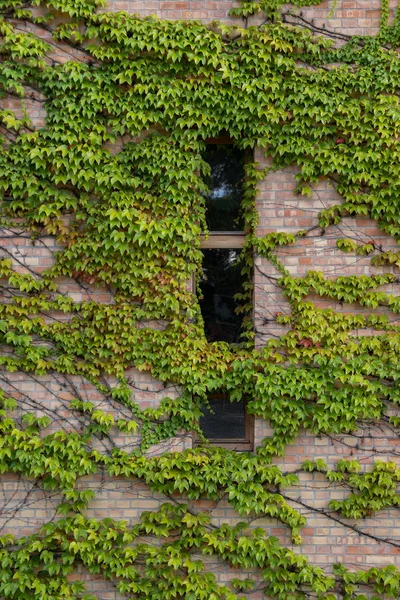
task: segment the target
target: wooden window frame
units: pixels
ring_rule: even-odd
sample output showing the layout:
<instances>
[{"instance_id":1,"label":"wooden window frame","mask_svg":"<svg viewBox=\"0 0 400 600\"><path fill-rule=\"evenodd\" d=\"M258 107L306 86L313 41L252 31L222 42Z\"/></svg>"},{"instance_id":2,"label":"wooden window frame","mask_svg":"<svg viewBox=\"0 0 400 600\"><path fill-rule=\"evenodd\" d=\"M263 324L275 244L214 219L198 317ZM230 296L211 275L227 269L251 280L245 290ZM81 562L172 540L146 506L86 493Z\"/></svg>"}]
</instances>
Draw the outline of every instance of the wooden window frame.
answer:
<instances>
[{"instance_id":1,"label":"wooden window frame","mask_svg":"<svg viewBox=\"0 0 400 600\"><path fill-rule=\"evenodd\" d=\"M202 234L201 237L200 249L215 249L232 248L234 249L239 248L243 248L245 244L245 239L246 235L241 232L210 232L207 236Z\"/></svg>"},{"instance_id":2,"label":"wooden window frame","mask_svg":"<svg viewBox=\"0 0 400 600\"><path fill-rule=\"evenodd\" d=\"M220 231L213 232L211 230L207 235L201 234L201 238L200 249L221 249L225 248L242 249L245 244L246 235L244 232ZM245 410L245 436L243 439L233 438L211 438L207 438L208 444L236 451L245 451L252 452L254 449L254 417L248 414L246 407L247 401L244 402ZM221 137L205 139L206 144L230 145L234 146L234 140L224 135L219 136ZM224 398L229 399L227 394L212 394L209 399ZM196 283L194 275L192 282L194 294L196 292ZM200 444L197 436L194 437L194 447Z\"/></svg>"},{"instance_id":3,"label":"wooden window frame","mask_svg":"<svg viewBox=\"0 0 400 600\"><path fill-rule=\"evenodd\" d=\"M247 412L246 408L247 402L244 400L245 412L245 434L244 438L207 438L208 443L213 446L216 446L231 450L244 452L245 451L252 452L254 448L254 417ZM210 400L221 399L226 399L229 403L229 398L228 394L215 394L210 395ZM194 447L198 446L200 443L199 438L195 434L194 441Z\"/></svg>"},{"instance_id":4,"label":"wooden window frame","mask_svg":"<svg viewBox=\"0 0 400 600\"><path fill-rule=\"evenodd\" d=\"M243 231L209 231L207 235L201 233L200 240L201 238L200 249L206 249L231 248L244 248L246 235ZM221 134L220 136L206 139L205 142L208 145L235 146L235 140L225 134ZM249 150L245 150L244 157L245 164L247 159Z\"/></svg>"}]
</instances>

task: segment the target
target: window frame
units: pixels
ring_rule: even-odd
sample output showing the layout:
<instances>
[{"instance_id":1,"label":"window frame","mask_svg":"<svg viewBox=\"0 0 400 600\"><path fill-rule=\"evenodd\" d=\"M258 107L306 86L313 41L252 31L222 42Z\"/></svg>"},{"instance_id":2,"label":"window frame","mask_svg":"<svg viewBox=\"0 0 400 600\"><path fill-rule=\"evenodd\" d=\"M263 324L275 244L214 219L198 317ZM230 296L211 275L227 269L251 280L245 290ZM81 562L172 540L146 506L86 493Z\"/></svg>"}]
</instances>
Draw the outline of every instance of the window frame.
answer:
<instances>
[{"instance_id":1,"label":"window frame","mask_svg":"<svg viewBox=\"0 0 400 600\"><path fill-rule=\"evenodd\" d=\"M239 248L243 248L245 244L245 234L240 232L209 232L208 236L201 234L200 238L201 242L200 245L200 249L219 249L230 248L234 249Z\"/></svg>"},{"instance_id":2,"label":"window frame","mask_svg":"<svg viewBox=\"0 0 400 600\"><path fill-rule=\"evenodd\" d=\"M236 232L232 231L209 231L207 235L202 233L200 236L200 249L236 248L243 248L245 244L246 233L239 231ZM207 138L205 140L205 144L208 145L235 146L235 140L227 135L222 133L219 137ZM244 164L246 164L250 150L246 149L244 152Z\"/></svg>"},{"instance_id":3,"label":"window frame","mask_svg":"<svg viewBox=\"0 0 400 600\"><path fill-rule=\"evenodd\" d=\"M247 402L244 398L244 408L245 418L244 422L245 428L245 434L244 438L206 438L208 443L213 446L216 446L235 451L245 451L252 452L254 449L254 416L249 414L246 409ZM209 395L209 400L219 399L223 400L224 398L229 403L229 395L222 393L214 393ZM194 442L195 447L201 443L197 435L195 435Z\"/></svg>"},{"instance_id":4,"label":"window frame","mask_svg":"<svg viewBox=\"0 0 400 600\"><path fill-rule=\"evenodd\" d=\"M245 451L252 452L254 449L254 417L247 412L247 402L244 398L244 407L245 419L244 423L245 429L245 438L207 438L208 443L213 446L216 446L235 451ZM245 246L246 234L240 231L236 232L230 231L209 231L207 235L201 233L200 240L200 249L218 249L223 248L241 249ZM205 140L205 144L212 144L224 146L234 146L235 142L233 139L225 135L214 138L209 138ZM224 393L211 393L208 398L211 400L219 398L226 399L229 403L229 395ZM193 293L196 294L197 288L195 275L193 275L192 282ZM194 446L198 446L200 443L198 436L194 436ZM246 150L244 156L245 163L249 155L249 150Z\"/></svg>"}]
</instances>

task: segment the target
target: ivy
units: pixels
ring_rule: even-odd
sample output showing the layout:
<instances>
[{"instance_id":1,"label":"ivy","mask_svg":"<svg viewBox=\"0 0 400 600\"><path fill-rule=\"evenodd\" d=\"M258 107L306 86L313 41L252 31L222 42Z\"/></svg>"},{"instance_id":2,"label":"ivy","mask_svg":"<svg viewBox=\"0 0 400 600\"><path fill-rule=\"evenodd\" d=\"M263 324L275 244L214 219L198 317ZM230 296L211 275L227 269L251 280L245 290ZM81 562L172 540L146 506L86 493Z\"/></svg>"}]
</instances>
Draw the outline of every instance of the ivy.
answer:
<instances>
[{"instance_id":1,"label":"ivy","mask_svg":"<svg viewBox=\"0 0 400 600\"><path fill-rule=\"evenodd\" d=\"M165 505L157 512L143 514L140 522L130 529L125 521L87 519L82 516L64 519L43 526L39 535L15 540L10 536L2 538L3 548L0 552L4 575L0 590L5 598L12 598L24 593L33 598L39 593L44 597L53 594L68 594L72 598L93 599L91 595L84 595L83 581L69 584L67 578L77 563L81 563L93 574L101 574L107 579L118 580L117 588L123 594L134 594L139 598L161 599L187 595L201 599L206 598L234 600L240 597L227 585L218 584L213 574L203 572L203 563L193 553L230 559L233 566L242 565L255 568L266 583L268 592L281 600L288 600L294 596L304 598L308 590L318 598L332 600L336 587L368 584L375 592L387 594L388 598L394 598L398 591L399 579L394 568L374 568L364 572L352 573L338 566L334 577L327 577L320 568L309 565L307 559L281 547L276 538L265 538L262 529L248 530L243 524L233 527L226 525L211 530L205 514L194 515L184 506ZM253 583L248 580L233 581L232 588L250 587ZM161 538L161 545L154 545L149 538L153 533ZM35 568L35 563L43 565L39 573Z\"/></svg>"},{"instance_id":2,"label":"ivy","mask_svg":"<svg viewBox=\"0 0 400 600\"><path fill-rule=\"evenodd\" d=\"M363 518L389 506L399 506L400 496L396 492L397 484L400 480L400 472L395 463L376 461L371 472L367 473L358 473L360 466L357 460L351 461L341 460L337 466L337 471L329 470L323 460L320 459L313 464L310 460L302 466L310 471L316 470L325 474L328 480L346 482L351 489L356 490L361 493L352 493L349 497L342 501L333 500L329 503L329 507L346 517L357 519Z\"/></svg>"},{"instance_id":3,"label":"ivy","mask_svg":"<svg viewBox=\"0 0 400 600\"><path fill-rule=\"evenodd\" d=\"M398 285L399 252L349 238L337 239L338 250L368 259L374 267L389 266L393 272L332 278L311 270L303 277L292 276L281 259L283 249L297 243L311 232L273 232L257 237L256 185L271 171L297 165L297 193L307 197L321 178L329 178L341 200L318 214L321 233L349 216L373 218L382 232L400 241L399 170L399 18L389 25L387 0L382 3L380 32L375 36L351 36L338 48L327 35L314 35L313 24L289 25L297 7L314 5L311 0L299 0L289 9L281 0L243 1L231 11L238 24L163 21L156 18L96 11L106 4L101 0L3 0L0 13L0 98L13 98L20 109L1 109L0 216L4 231L27 237L39 247L50 235L58 245L53 264L42 272L27 268L7 252L0 262L0 277L6 300L0 305L1 382L0 471L26 477L59 499L57 520L25 538L2 537L0 595L5 598L92 599L81 582L68 578L79 566L114 583L125 597L235 600L255 590L278 600L361 598L364 587L391 599L399 596L400 573L392 566L353 572L338 564L331 576L246 522L216 527L207 513L196 510L196 501L225 501L246 520L275 519L290 530L293 543L300 543L305 519L284 491L298 484L298 472L317 471L349 492L343 500L332 500L324 514L340 519L363 519L399 505L399 470L393 462L376 461L370 471L361 471L358 461L340 461L333 470L322 459L305 462L295 474L271 464L305 429L316 435L356 434L361 424L385 424L399 431L400 327L390 316L400 314L400 297L381 286ZM260 148L271 161L267 169L248 159L242 206L246 240L240 259L246 283L237 300L245 317L240 345L207 342L197 299L187 282L201 272L200 234L206 232L204 197L207 165L203 158L207 138L228 134L241 149ZM246 398L250 414L267 421L273 430L251 455L209 446L198 425L209 393L224 390L232 403ZM96 492L85 487L85 476L104 474L145 482L154 493L166 495L173 502L143 515L137 524L86 518L86 511ZM291 310L272 318L288 332L258 348L252 319L253 269L259 256L273 265L278 273L277 283ZM78 425L69 431L58 430L54 412L12 386L10 374L16 372L33 379L54 377L72 390L67 400L56 394ZM140 408L128 372L131 367L149 373L163 384L179 390L178 398L166 395L157 407ZM151 457L147 451L183 433L197 436L198 448ZM231 583L221 585L200 559L202 555L223 561L235 571ZM318 308L317 299L362 307L362 315ZM36 130L27 110L27 98L46 110L45 126ZM77 376L94 388L102 403L81 396L73 382ZM80 301L63 291L62 277L74 280L82 296ZM68 60L58 61L53 48L66 48ZM93 287L106 295L106 302L91 298ZM118 447L114 440L123 434L130 450ZM262 16L262 25L252 25L253 15Z\"/></svg>"}]
</instances>

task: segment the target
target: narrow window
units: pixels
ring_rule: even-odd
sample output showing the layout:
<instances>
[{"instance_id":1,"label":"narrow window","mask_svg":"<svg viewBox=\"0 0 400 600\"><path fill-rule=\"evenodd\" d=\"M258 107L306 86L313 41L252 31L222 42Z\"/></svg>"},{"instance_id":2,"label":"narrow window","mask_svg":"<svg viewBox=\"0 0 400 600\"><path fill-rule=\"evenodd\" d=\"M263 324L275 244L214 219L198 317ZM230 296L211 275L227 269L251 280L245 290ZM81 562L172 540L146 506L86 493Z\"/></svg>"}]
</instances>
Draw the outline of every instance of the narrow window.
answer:
<instances>
[{"instance_id":1,"label":"narrow window","mask_svg":"<svg viewBox=\"0 0 400 600\"><path fill-rule=\"evenodd\" d=\"M211 167L211 174L206 182L209 189L206 199L206 220L210 236L202 238L203 266L203 275L199 285L201 293L200 306L204 322L206 338L209 342L222 341L238 344L244 315L236 311L238 304L234 296L242 291L243 280L239 258L245 240L244 225L241 208L243 196L245 172L245 152L235 147L230 143L220 143L217 139L215 143L208 143L204 157ZM231 403L226 393L222 392L208 397L209 405L200 420L200 427L210 443L236 450L252 450L253 425L252 418L246 414L245 401Z\"/></svg>"},{"instance_id":2,"label":"narrow window","mask_svg":"<svg viewBox=\"0 0 400 600\"><path fill-rule=\"evenodd\" d=\"M236 312L237 305L234 296L242 291L243 280L241 276L241 266L239 260L240 251L244 243L244 226L241 210L245 172L245 153L231 144L207 144L204 158L211 168L211 174L206 182L209 189L206 199L206 220L209 231L209 237L202 240L203 260L203 279L198 283L202 294L200 305L205 325L205 331L208 341L224 341L232 343L238 342L244 314Z\"/></svg>"},{"instance_id":3,"label":"narrow window","mask_svg":"<svg viewBox=\"0 0 400 600\"><path fill-rule=\"evenodd\" d=\"M246 413L245 401L235 402L231 403L226 394L214 394L208 398L209 405L209 409L205 409L203 415L200 419L200 427L208 440L212 444L238 451L251 451L253 448L253 418Z\"/></svg>"},{"instance_id":4,"label":"narrow window","mask_svg":"<svg viewBox=\"0 0 400 600\"><path fill-rule=\"evenodd\" d=\"M241 204L243 196L243 191L245 156L244 152L231 145L208 144L205 152L204 159L211 166L211 174L206 182L209 189L206 199L206 219L208 228L211 233L218 232L225 232L229 233L238 232L243 234L244 225L241 213Z\"/></svg>"},{"instance_id":5,"label":"narrow window","mask_svg":"<svg viewBox=\"0 0 400 600\"><path fill-rule=\"evenodd\" d=\"M209 342L218 341L225 341L231 343L238 343L244 314L236 312L238 305L235 299L235 294L240 293L242 288L241 266L239 262L240 249L234 248L203 249L203 274L200 285L202 296L200 304L205 326L205 333Z\"/></svg>"}]
</instances>

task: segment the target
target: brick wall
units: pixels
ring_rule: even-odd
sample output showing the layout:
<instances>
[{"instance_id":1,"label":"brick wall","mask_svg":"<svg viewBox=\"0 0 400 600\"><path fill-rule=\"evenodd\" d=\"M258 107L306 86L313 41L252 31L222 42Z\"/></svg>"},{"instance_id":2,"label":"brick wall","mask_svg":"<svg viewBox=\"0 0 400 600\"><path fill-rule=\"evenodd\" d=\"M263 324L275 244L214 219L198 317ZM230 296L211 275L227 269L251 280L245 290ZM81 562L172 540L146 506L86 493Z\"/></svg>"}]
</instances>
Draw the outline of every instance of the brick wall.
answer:
<instances>
[{"instance_id":1,"label":"brick wall","mask_svg":"<svg viewBox=\"0 0 400 600\"><path fill-rule=\"evenodd\" d=\"M330 276L387 272L388 268L375 268L370 265L370 258L343 253L336 248L337 238L348 237L367 244L372 238L387 251L397 246L393 239L379 231L375 223L365 219L345 219L339 226L330 228L323 237L316 228L318 212L338 202L338 195L327 181L318 182L310 199L294 194L295 167L271 174L258 186L259 236L272 231L296 232L300 229L310 229L310 233L298 242L279 251L279 257L292 275L303 276L310 269L319 270ZM348 567L396 564L400 567L400 549L357 534L345 524L353 525L353 521L334 522L318 512L322 508L326 508L330 499L344 497L343 491L318 474L302 474L300 486L287 492L296 508L307 516L308 524L303 530L304 544L294 550L308 556L312 563L328 568L335 562L344 561ZM316 436L304 431L295 443L287 449L285 460L275 460L284 470L295 470L306 459L324 458L332 468L340 458L358 458L366 470L376 460L396 460L400 442L391 430L366 426L355 436ZM58 495L52 497L35 488L33 483L11 475L4 475L0 487L0 525L3 529L21 535L37 530L38 526L54 518ZM99 476L84 479L81 484L100 490L87 515L99 518L107 516L134 522L143 510L156 509L167 498L152 493L140 482ZM300 17L340 33L375 33L380 14L378 0L338 0L336 7L331 0L315 8L302 9ZM166 19L200 19L206 22L216 19L236 23L227 13L233 4L229 1L189 0L184 1L160 0L111 0L108 9L135 12L142 16L153 14ZM68 401L74 396L69 383L61 379L29 378L16 373L9 384L14 394L18 393L22 408L33 402L35 410L44 414L49 406L58 411L59 419L55 426L68 430L79 425L68 409ZM257 258L255 274L255 320L260 347L269 337L283 334L286 329L275 322L276 312L289 313L289 307L276 283L276 269L265 259ZM30 269L39 272L51 265L57 248L51 237L34 242L15 231L4 230L0 238L0 245L5 255L13 258L17 269L23 272ZM133 397L144 408L157 405L163 396L177 394L178 390L168 389L145 373L131 371ZM395 511L385 511L377 516L358 521L359 528L368 534L400 540L400 525ZM62 280L62 290L76 300L91 299L102 302L111 301L107 290L84 288L69 280ZM233 522L238 518L228 504L200 501L196 508L209 511L214 523ZM275 535L288 547L292 547L288 529L273 520L258 520L255 525L264 527L268 534ZM119 598L112 586L92 577L90 587L103 600ZM101 404L102 399L92 387L82 380L74 380L74 384L86 399ZM315 299L318 305L346 312L361 311L361 307L328 302L322 299ZM257 445L270 431L268 423L255 419L255 439ZM225 565L209 564L222 582L236 575ZM38 128L43 124L44 114L40 106L33 102L28 106ZM179 436L171 442L170 449L179 450L190 446L191 438ZM135 439L115 438L117 445L136 444ZM165 445L149 449L151 455L167 450ZM398 295L400 286L394 285L386 290ZM266 160L258 150L256 157L264 167ZM300 506L297 501L299 497L308 506ZM120 410L115 407L106 407L111 412ZM13 101L9 101L10 107L17 108ZM361 330L354 335L364 335Z\"/></svg>"},{"instance_id":2,"label":"brick wall","mask_svg":"<svg viewBox=\"0 0 400 600\"><path fill-rule=\"evenodd\" d=\"M342 34L365 35L376 33L379 26L380 12L380 0L328 0L315 7L306 7L296 11L305 19L309 21L314 20L314 24L321 28L325 24L326 28ZM121 10L137 14L141 16L148 16L153 14L163 19L194 19L206 22L214 20L219 20L232 24L241 24L240 20L230 17L229 12L232 7L238 5L235 1L227 0L109 0L106 10L116 11ZM393 19L396 5L395 0L390 0L390 19ZM258 18L253 18L251 22L255 22Z\"/></svg>"},{"instance_id":3,"label":"brick wall","mask_svg":"<svg viewBox=\"0 0 400 600\"><path fill-rule=\"evenodd\" d=\"M232 19L228 16L229 11L235 3L230 0L171 0L111 0L108 5L106 10L122 10L142 16L146 16L154 14L163 19L193 19L208 22L214 20L220 20L226 22L232 22Z\"/></svg>"}]
</instances>

